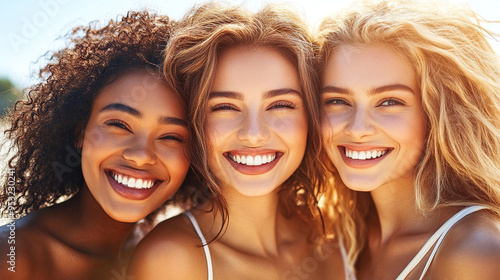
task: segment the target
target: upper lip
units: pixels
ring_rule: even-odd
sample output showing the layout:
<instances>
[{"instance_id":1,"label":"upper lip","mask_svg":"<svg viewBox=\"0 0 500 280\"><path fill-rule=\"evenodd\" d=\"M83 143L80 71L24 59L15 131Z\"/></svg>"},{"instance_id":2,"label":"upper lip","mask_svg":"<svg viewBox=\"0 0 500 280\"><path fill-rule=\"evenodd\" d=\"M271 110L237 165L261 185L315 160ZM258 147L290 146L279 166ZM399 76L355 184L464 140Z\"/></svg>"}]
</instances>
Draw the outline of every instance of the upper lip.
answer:
<instances>
[{"instance_id":1,"label":"upper lip","mask_svg":"<svg viewBox=\"0 0 500 280\"><path fill-rule=\"evenodd\" d=\"M229 154L228 153L233 155L248 156L248 155L253 156L262 155L260 156L267 155L272 155L280 152L278 150L270 149L245 149L243 150L231 150L226 152L225 154Z\"/></svg>"},{"instance_id":2,"label":"upper lip","mask_svg":"<svg viewBox=\"0 0 500 280\"><path fill-rule=\"evenodd\" d=\"M164 179L160 176L156 175L151 172L145 170L141 170L132 168L107 168L106 171L111 172L118 175L123 175L137 179L148 180L163 181Z\"/></svg>"},{"instance_id":3,"label":"upper lip","mask_svg":"<svg viewBox=\"0 0 500 280\"><path fill-rule=\"evenodd\" d=\"M343 147L353 151L363 151L380 150L386 150L391 148L389 147L380 146L368 145L338 145L339 147Z\"/></svg>"}]
</instances>

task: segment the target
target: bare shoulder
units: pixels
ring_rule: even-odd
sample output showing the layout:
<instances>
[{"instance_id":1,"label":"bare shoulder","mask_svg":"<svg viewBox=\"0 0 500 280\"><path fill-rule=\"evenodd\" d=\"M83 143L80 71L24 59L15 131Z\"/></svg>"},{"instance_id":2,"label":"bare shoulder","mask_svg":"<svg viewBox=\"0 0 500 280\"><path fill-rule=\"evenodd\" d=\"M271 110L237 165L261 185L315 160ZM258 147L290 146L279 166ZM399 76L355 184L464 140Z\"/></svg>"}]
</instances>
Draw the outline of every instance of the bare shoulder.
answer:
<instances>
[{"instance_id":1,"label":"bare shoulder","mask_svg":"<svg viewBox=\"0 0 500 280\"><path fill-rule=\"evenodd\" d=\"M143 238L134 251L130 264L128 274L138 280L143 279L207 279L207 269L205 256L201 242L188 218L182 214L162 222Z\"/></svg>"},{"instance_id":2,"label":"bare shoulder","mask_svg":"<svg viewBox=\"0 0 500 280\"><path fill-rule=\"evenodd\" d=\"M469 215L461 220L451 229L441 245L436 256L433 264L429 273L433 276L432 279L498 279L500 274L500 219L485 211L480 211Z\"/></svg>"},{"instance_id":3,"label":"bare shoulder","mask_svg":"<svg viewBox=\"0 0 500 280\"><path fill-rule=\"evenodd\" d=\"M33 215L30 215L11 222L0 227L0 279L28 279L31 272L32 264L36 263L38 249L37 251L34 240L40 241L41 236L36 230L36 226L33 222Z\"/></svg>"}]
</instances>

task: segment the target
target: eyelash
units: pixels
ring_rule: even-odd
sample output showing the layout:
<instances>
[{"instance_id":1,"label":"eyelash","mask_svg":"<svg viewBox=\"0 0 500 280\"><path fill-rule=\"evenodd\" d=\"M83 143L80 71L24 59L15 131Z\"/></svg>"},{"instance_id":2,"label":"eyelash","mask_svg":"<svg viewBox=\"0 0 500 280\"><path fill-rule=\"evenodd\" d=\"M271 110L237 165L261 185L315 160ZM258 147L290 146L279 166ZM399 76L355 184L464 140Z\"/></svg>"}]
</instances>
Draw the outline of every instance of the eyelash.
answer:
<instances>
[{"instance_id":1,"label":"eyelash","mask_svg":"<svg viewBox=\"0 0 500 280\"><path fill-rule=\"evenodd\" d=\"M233 106L234 105L227 104L223 103L225 104L218 104L210 107L210 111L212 112L222 110L231 110L240 111Z\"/></svg>"},{"instance_id":2,"label":"eyelash","mask_svg":"<svg viewBox=\"0 0 500 280\"><path fill-rule=\"evenodd\" d=\"M403 101L399 99L395 98L388 98L381 101L379 106L403 106L407 104ZM395 104L391 104L383 105L383 104L387 102L391 102Z\"/></svg>"},{"instance_id":3,"label":"eyelash","mask_svg":"<svg viewBox=\"0 0 500 280\"><path fill-rule=\"evenodd\" d=\"M118 120L110 120L105 122L105 124L109 126L112 126L129 131L130 133L131 131L126 123L122 121Z\"/></svg>"},{"instance_id":4,"label":"eyelash","mask_svg":"<svg viewBox=\"0 0 500 280\"><path fill-rule=\"evenodd\" d=\"M160 140L172 140L177 141L181 143L184 143L184 138L177 135L166 135L161 137L160 136Z\"/></svg>"},{"instance_id":5,"label":"eyelash","mask_svg":"<svg viewBox=\"0 0 500 280\"><path fill-rule=\"evenodd\" d=\"M333 98L325 100L325 105L349 105L349 104L346 100L338 98Z\"/></svg>"},{"instance_id":6,"label":"eyelash","mask_svg":"<svg viewBox=\"0 0 500 280\"><path fill-rule=\"evenodd\" d=\"M295 104L291 103L293 102L283 101L278 101L274 103L268 108L271 109L280 109L282 108L295 109Z\"/></svg>"}]
</instances>

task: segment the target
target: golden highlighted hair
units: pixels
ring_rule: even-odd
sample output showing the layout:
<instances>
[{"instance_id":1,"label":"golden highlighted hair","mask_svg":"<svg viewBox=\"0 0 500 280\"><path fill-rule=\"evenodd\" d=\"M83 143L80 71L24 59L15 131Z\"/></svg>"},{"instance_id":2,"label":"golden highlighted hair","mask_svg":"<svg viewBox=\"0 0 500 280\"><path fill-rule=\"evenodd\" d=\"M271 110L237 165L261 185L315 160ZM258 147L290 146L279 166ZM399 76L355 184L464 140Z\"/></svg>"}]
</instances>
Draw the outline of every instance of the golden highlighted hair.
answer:
<instances>
[{"instance_id":1,"label":"golden highlighted hair","mask_svg":"<svg viewBox=\"0 0 500 280\"><path fill-rule=\"evenodd\" d=\"M239 7L234 7L213 3L208 3L194 9L178 22L178 26L166 49L164 71L173 87L182 95L189 95L189 121L191 125L192 164L203 176L204 186L200 186L199 193L207 194L201 200L212 202L216 209L222 211L223 221L227 218L226 204L219 191L219 186L208 165L206 135L204 126L206 122L207 101L211 88L219 55L225 50L240 46L265 46L277 51L292 62L297 68L302 88L302 97L306 106L309 131L304 131L308 136L305 156L297 171L280 187L280 205L285 215L293 215L300 212L296 209L306 209L301 213L308 217L318 212L316 197L321 193L322 177L317 174L322 169L318 157L321 146L319 113L320 103L318 92L319 79L315 70L314 46L307 27L303 24L301 18L291 11L275 6L269 6L256 13L251 13Z\"/></svg>"},{"instance_id":2,"label":"golden highlighted hair","mask_svg":"<svg viewBox=\"0 0 500 280\"><path fill-rule=\"evenodd\" d=\"M442 206L480 204L490 206L493 211L500 215L500 72L499 59L486 39L495 36L480 26L481 18L467 7L437 2L383 1L374 3L360 3L324 21L321 26L317 38L321 49L319 57L323 66L340 45L383 45L391 48L409 61L417 74L422 103L428 127L426 145L420 161L415 170L415 191L419 208L423 213ZM339 217L347 226L342 230L350 242L349 259L353 262L363 243L361 230L353 230L352 225L363 226L359 207L366 207L366 202L361 202L360 194L355 194L336 180L338 196L351 199L348 203L352 206L345 217Z\"/></svg>"}]
</instances>

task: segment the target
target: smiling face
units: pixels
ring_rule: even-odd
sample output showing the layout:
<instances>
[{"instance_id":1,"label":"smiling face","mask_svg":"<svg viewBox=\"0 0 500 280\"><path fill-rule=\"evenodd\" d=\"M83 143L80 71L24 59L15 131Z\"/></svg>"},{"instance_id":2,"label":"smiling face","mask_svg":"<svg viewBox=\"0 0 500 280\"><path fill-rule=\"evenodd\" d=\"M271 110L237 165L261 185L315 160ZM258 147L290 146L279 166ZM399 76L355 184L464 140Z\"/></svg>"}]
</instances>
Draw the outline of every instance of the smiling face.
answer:
<instances>
[{"instance_id":1,"label":"smiling face","mask_svg":"<svg viewBox=\"0 0 500 280\"><path fill-rule=\"evenodd\" d=\"M145 70L138 70L125 74L112 83L104 87L94 101L90 117L84 133L82 145L82 171L89 190L107 214L114 219L123 222L136 222L155 210L177 190L183 181L189 166L186 147L188 133L185 118L185 112L179 98L174 92Z\"/></svg>"},{"instance_id":2,"label":"smiling face","mask_svg":"<svg viewBox=\"0 0 500 280\"><path fill-rule=\"evenodd\" d=\"M219 59L214 82L209 96L207 121L205 125L209 146L209 166L223 187L236 189L239 193L250 196L258 196L271 193L295 172L301 162L305 152L308 127L298 74L295 66L279 53L269 48L263 47L248 48L243 46L223 51Z\"/></svg>"},{"instance_id":3,"label":"smiling face","mask_svg":"<svg viewBox=\"0 0 500 280\"><path fill-rule=\"evenodd\" d=\"M328 59L323 78L323 88L322 99L326 117L323 122L324 141L328 155L337 169L344 183L351 189L361 191L372 191L385 184L413 183L413 171L420 158L425 141L426 131L425 120L421 103L416 74L409 63L390 48L381 46L363 47L344 45Z\"/></svg>"}]
</instances>

